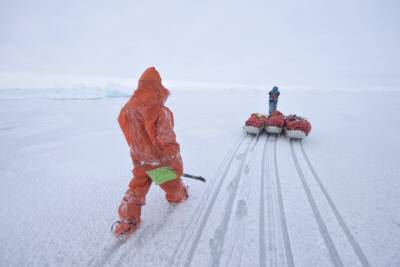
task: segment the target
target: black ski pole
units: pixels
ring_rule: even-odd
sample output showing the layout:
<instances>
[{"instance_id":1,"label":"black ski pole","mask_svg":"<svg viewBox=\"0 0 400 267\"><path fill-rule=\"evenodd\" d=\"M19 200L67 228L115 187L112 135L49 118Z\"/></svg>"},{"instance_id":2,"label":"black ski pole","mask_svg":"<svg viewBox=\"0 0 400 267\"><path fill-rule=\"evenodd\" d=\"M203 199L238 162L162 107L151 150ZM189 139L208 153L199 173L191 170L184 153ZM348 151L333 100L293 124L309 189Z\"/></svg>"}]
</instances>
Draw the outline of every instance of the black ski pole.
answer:
<instances>
[{"instance_id":1,"label":"black ski pole","mask_svg":"<svg viewBox=\"0 0 400 267\"><path fill-rule=\"evenodd\" d=\"M206 182L206 179L201 176L197 176L184 173L186 174L182 175L187 178L198 180L204 182Z\"/></svg>"}]
</instances>

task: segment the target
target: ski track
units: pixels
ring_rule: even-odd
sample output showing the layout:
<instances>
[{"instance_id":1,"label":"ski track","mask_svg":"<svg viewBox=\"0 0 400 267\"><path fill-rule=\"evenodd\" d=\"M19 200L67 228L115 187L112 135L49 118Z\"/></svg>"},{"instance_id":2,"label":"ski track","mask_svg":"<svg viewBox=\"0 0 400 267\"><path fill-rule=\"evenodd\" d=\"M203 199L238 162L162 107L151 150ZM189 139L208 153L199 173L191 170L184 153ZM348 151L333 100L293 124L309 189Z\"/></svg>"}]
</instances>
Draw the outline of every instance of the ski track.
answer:
<instances>
[{"instance_id":1,"label":"ski track","mask_svg":"<svg viewBox=\"0 0 400 267\"><path fill-rule=\"evenodd\" d=\"M315 179L326 199L338 222L346 236L354 251L363 266L370 267L371 265L362 250L361 247L352 234L340 213L331 197L322 182L315 170L305 150L302 142L300 140L300 147L304 158Z\"/></svg>"},{"instance_id":2,"label":"ski track","mask_svg":"<svg viewBox=\"0 0 400 267\"><path fill-rule=\"evenodd\" d=\"M264 191L265 185L264 185L266 177L266 170L268 166L267 167L266 160L266 151L269 138L269 136L268 135L266 140L265 140L262 157L261 179L260 192L260 205L259 226L260 233L259 238L259 266L262 267L266 267L266 253L265 231L265 195Z\"/></svg>"},{"instance_id":3,"label":"ski track","mask_svg":"<svg viewBox=\"0 0 400 267\"><path fill-rule=\"evenodd\" d=\"M234 237L232 247L227 258L226 266L233 266L230 262L234 259L233 255L235 255L234 251L238 251L239 255L239 267L242 258L243 250L243 246L246 241L239 237L246 236L245 233L246 227L242 225L247 219L248 210L248 206L251 190L253 183L249 181L241 191L244 196L237 203L235 216L239 219L237 224L238 230L233 230ZM254 152L254 147L255 149L257 143L259 142L260 134L259 134L256 141L250 149L251 157L247 161L245 169L245 174L250 178L255 175L250 171L249 165L255 162L254 156L258 153ZM268 139L268 135L266 139Z\"/></svg>"},{"instance_id":4,"label":"ski track","mask_svg":"<svg viewBox=\"0 0 400 267\"><path fill-rule=\"evenodd\" d=\"M158 224L151 224L145 227L140 231L138 231L137 235L130 238L123 239L117 240L110 246L108 248L104 249L104 253L99 259L93 258L89 262L88 266L103 266L111 260L115 254L124 244L128 245L132 243L138 249L143 246L143 240L149 240L149 238L153 238L162 230L165 225L165 223L174 211L176 208L176 206L169 206L165 213L163 215ZM120 263L121 259L130 251L131 245L116 259L117 263Z\"/></svg>"},{"instance_id":5,"label":"ski track","mask_svg":"<svg viewBox=\"0 0 400 267\"><path fill-rule=\"evenodd\" d=\"M391 218L392 223L398 227L400 228L400 223L399 223L396 221L392 219Z\"/></svg>"},{"instance_id":6,"label":"ski track","mask_svg":"<svg viewBox=\"0 0 400 267\"><path fill-rule=\"evenodd\" d=\"M180 250L186 248L190 239L193 235L197 228L197 235L194 237L197 239L196 243L200 238L203 230L214 205L217 197L227 174L239 149L247 136L243 135L234 150L230 155L230 157L221 175L218 180L215 176L213 180L214 182L212 186L211 190L209 190L204 202L199 203L199 206L207 206L203 214L200 214L197 219L197 222L201 222L194 224L187 224L187 225L168 263L167 266L176 266L175 262L179 263L184 254L182 250L179 255ZM193 231L189 233L190 227L194 225L199 225L199 227L194 229ZM221 167L224 165L225 161L222 161ZM192 218L198 213L194 212ZM217 186L215 190L214 188L215 184ZM217 180L220 182L217 184Z\"/></svg>"},{"instance_id":7,"label":"ski track","mask_svg":"<svg viewBox=\"0 0 400 267\"><path fill-rule=\"evenodd\" d=\"M15 129L19 127L20 126L8 126L10 127L6 127L0 128L0 131L5 131Z\"/></svg>"},{"instance_id":8,"label":"ski track","mask_svg":"<svg viewBox=\"0 0 400 267\"><path fill-rule=\"evenodd\" d=\"M167 210L162 216L158 222L150 225L140 232L133 245L138 249L139 249L144 246L144 242L142 241L147 241L150 239L148 238L153 238L165 227L166 223L169 219L178 206L174 205L170 205L167 209ZM131 250L129 248L125 253L120 256L123 257Z\"/></svg>"},{"instance_id":9,"label":"ski track","mask_svg":"<svg viewBox=\"0 0 400 267\"><path fill-rule=\"evenodd\" d=\"M275 229L276 221L275 215L274 198L274 192L276 192L276 189L273 184L272 177L267 171L272 166L270 158L265 158L263 162L264 169L264 173L266 176L267 184L266 182L267 190L267 201L268 205L267 209L268 219L268 251L270 256L269 261L269 266L277 266L278 257L277 254L277 250L276 227ZM272 135L271 141L276 141L279 135ZM263 149L266 150L267 149L267 144L265 144L266 147Z\"/></svg>"},{"instance_id":10,"label":"ski track","mask_svg":"<svg viewBox=\"0 0 400 267\"><path fill-rule=\"evenodd\" d=\"M207 207L204 212L199 214L194 211L186 226L166 266L178 266L185 256L184 266L191 266L196 251L217 198L220 194L223 184L235 158L240 160L239 167L233 179L227 187L229 195L224 209L224 213L220 223L214 233L209 245L211 250L211 266L220 266L226 237L232 223L232 217L235 201L238 196L239 186L243 173L247 175L250 171L247 160L249 151L252 155L261 135L248 138L244 134L239 140L236 145L225 157L218 168L214 179L206 193L202 196L196 209L201 205ZM277 266L276 230L274 226L275 221L274 214L273 195L276 194L278 203L278 210L286 259L286 266L291 267L295 266L286 218L277 158L277 146L278 136L272 135L267 135L263 146L261 168L260 183L259 246L259 267ZM297 172L325 244L328 249L332 265L339 267L344 266L342 261L320 212L299 162L298 156L294 148L294 143L299 143L301 154L328 203L354 252L363 266L367 267L371 266L361 247L354 237L314 168L301 141L290 140L291 155ZM126 254L130 252L132 244L138 249L143 245L143 241L154 237L162 230L165 223L147 225L134 240L117 240L111 245L103 249L104 253L100 258L94 257L88 262L88 266L103 266L108 263L118 266L122 264L122 260ZM268 174L269 164L267 153L270 141L273 145L273 159L275 179L275 188L272 182L272 177ZM227 266L232 258L232 254L236 249L240 254L240 260L243 249L237 247L240 230L235 235L230 255L227 260ZM131 243L127 249L121 253L115 261L110 261L116 253L127 241ZM160 221L166 222L176 207L171 205ZM239 149L246 138L249 140L243 152L238 154ZM271 255L267 260L266 254ZM266 242L266 233L269 237ZM265 203L267 197L268 204Z\"/></svg>"},{"instance_id":11,"label":"ski track","mask_svg":"<svg viewBox=\"0 0 400 267\"><path fill-rule=\"evenodd\" d=\"M277 157L277 137L274 141L274 160L275 176L276 188L278 200L279 214L280 222L282 229L282 233L283 241L285 249L286 263L288 267L293 267L295 266L292 249L290 240L289 235L284 206L283 197L280 178Z\"/></svg>"},{"instance_id":12,"label":"ski track","mask_svg":"<svg viewBox=\"0 0 400 267\"><path fill-rule=\"evenodd\" d=\"M215 184L216 186L218 178L220 173L225 173L221 176L225 177L226 173L229 169L236 155L238 150L242 144L246 137L246 135L242 135L240 141L233 150L230 151L222 162L217 170L216 175L214 175L213 183L212 184L205 194L204 200L199 202L198 206L197 206L196 210L204 210L200 208L209 204L209 199L211 195L213 195ZM183 256L183 252L177 259L177 254L180 249L184 249L188 246L188 242L189 242L196 228L189 233L190 227L194 225L198 225L200 220L205 216L200 213L194 212L190 221L192 222L196 219L195 223L188 223L185 228L180 240L174 250L174 252L167 266L171 266L176 260L180 261ZM228 162L223 171L222 170L225 162Z\"/></svg>"},{"instance_id":13,"label":"ski track","mask_svg":"<svg viewBox=\"0 0 400 267\"><path fill-rule=\"evenodd\" d=\"M335 246L324 221L319 210L315 200L309 187L305 177L299 163L298 159L294 150L294 145L292 144L296 141L290 140L290 147L293 161L302 184L308 200L313 212L315 218L319 227L320 232L325 244L328 249L331 260L334 265L338 267L342 267L344 266L342 261Z\"/></svg>"},{"instance_id":14,"label":"ski track","mask_svg":"<svg viewBox=\"0 0 400 267\"><path fill-rule=\"evenodd\" d=\"M132 245L137 249L138 250L144 247L143 242L143 240L146 240L146 242L149 242L149 238L153 239L165 226L167 222L177 207L176 205L171 205L156 224L151 225L144 229L148 231L142 231L140 235L134 240L136 241L123 252L120 255L113 263L114 266L119 266L123 265L123 264L122 260L125 258L128 253L132 251Z\"/></svg>"},{"instance_id":15,"label":"ski track","mask_svg":"<svg viewBox=\"0 0 400 267\"><path fill-rule=\"evenodd\" d=\"M126 242L126 240L120 239L122 240L117 240L110 246L104 249L105 251L103 255L99 258L94 257L88 262L88 266L101 266L105 265L105 264L118 248Z\"/></svg>"},{"instance_id":16,"label":"ski track","mask_svg":"<svg viewBox=\"0 0 400 267\"><path fill-rule=\"evenodd\" d=\"M248 146L244 153L243 159L240 163L239 168L234 178L230 183L228 187L229 196L225 206L222 220L220 224L215 231L214 236L210 241L210 245L212 262L211 266L215 267L219 267L222 254L225 241L225 237L229 227L231 220L233 208L238 191L241 178L242 178L243 169L246 158L249 151L250 146ZM186 262L184 266L190 266L193 258L193 255L198 243L198 240L192 247ZM257 143L259 135L255 140L253 147Z\"/></svg>"}]
</instances>

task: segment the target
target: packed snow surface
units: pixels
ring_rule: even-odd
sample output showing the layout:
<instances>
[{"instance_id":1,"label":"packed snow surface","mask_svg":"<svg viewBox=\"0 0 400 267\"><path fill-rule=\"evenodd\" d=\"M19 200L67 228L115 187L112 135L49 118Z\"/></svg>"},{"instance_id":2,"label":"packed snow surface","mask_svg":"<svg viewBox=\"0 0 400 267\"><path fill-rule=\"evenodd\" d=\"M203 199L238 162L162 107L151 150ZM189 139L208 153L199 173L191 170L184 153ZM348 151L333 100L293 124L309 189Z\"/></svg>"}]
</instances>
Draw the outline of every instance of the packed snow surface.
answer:
<instances>
[{"instance_id":1,"label":"packed snow surface","mask_svg":"<svg viewBox=\"0 0 400 267\"><path fill-rule=\"evenodd\" d=\"M111 90L105 92L78 90L70 93L70 97L52 97L28 96L28 91L3 91L0 98L0 266L394 266L400 266L400 178L400 116L400 92L288 92L282 87L278 108L285 114L293 113L308 118L314 128L304 141L291 141L282 136L246 135L241 131L245 121L252 112L267 112L267 92L256 90L173 90L167 104L175 113L175 128L181 147L186 173L205 176L207 184L187 179L191 198L177 206L169 206L160 187L153 186L148 195L141 228L126 241L118 241L111 235L110 226L117 218L117 208L131 178L131 162L128 148L117 123L118 112L127 99L125 94Z\"/></svg>"}]
</instances>

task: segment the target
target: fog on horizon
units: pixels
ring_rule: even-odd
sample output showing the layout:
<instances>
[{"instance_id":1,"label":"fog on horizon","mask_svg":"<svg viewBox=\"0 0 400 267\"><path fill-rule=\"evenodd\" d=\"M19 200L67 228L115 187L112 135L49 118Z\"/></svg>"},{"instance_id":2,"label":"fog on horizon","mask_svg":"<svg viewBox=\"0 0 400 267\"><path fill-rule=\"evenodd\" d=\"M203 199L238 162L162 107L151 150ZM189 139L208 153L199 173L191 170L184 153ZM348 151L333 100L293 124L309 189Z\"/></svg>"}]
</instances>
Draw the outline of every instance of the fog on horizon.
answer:
<instances>
[{"instance_id":1,"label":"fog on horizon","mask_svg":"<svg viewBox=\"0 0 400 267\"><path fill-rule=\"evenodd\" d=\"M339 86L345 84L357 86L400 86L400 3L396 1L360 1L319 1L315 0L299 1L175 1L77 1L31 1L23 0L9 1L1 0L0 5L0 73L23 73L136 78L147 66L154 65L160 70L163 77L172 80L218 83L261 84L282 84Z\"/></svg>"}]
</instances>

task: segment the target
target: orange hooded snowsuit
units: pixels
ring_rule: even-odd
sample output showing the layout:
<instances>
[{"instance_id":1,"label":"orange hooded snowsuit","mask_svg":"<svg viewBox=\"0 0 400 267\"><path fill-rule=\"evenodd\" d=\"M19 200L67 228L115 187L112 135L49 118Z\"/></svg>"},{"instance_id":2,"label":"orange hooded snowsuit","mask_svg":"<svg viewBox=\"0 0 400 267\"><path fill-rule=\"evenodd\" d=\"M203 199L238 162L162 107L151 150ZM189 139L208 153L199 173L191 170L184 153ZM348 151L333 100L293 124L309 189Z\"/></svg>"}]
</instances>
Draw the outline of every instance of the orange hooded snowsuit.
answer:
<instances>
[{"instance_id":1,"label":"orange hooded snowsuit","mask_svg":"<svg viewBox=\"0 0 400 267\"><path fill-rule=\"evenodd\" d=\"M145 171L163 166L168 166L173 168L177 174L177 178L160 185L165 192L167 200L172 203L178 203L187 199L187 190L180 177L183 175L183 165L180 153L180 147L176 140L176 136L173 129L174 125L173 114L164 104L170 93L161 83L161 78L158 72L154 67L149 67L142 75L139 80L138 88L126 104L122 108L118 118L119 123L127 142L130 147L130 152L134 166L133 173L133 178L119 208L119 215L121 219L133 219L140 222L141 208L145 203L145 197L151 185L152 181Z\"/></svg>"}]
</instances>

